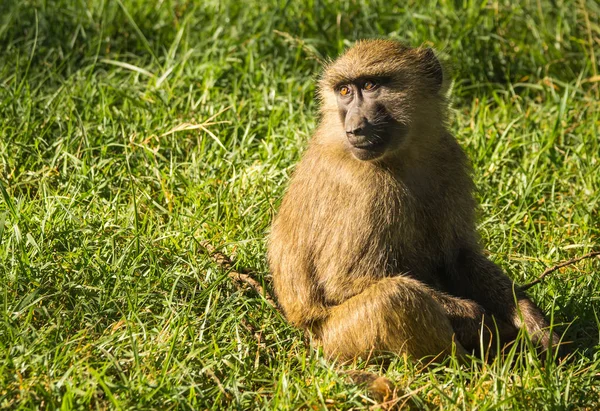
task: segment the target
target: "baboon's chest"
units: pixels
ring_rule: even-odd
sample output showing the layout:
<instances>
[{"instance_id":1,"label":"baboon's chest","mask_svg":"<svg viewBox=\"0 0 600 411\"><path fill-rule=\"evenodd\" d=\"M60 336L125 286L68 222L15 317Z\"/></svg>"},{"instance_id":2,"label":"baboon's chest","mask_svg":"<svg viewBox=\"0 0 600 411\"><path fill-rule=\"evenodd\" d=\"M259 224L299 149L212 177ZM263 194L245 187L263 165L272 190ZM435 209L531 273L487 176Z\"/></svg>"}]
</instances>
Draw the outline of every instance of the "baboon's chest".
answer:
<instances>
[{"instance_id":1,"label":"baboon's chest","mask_svg":"<svg viewBox=\"0 0 600 411\"><path fill-rule=\"evenodd\" d=\"M351 194L323 204L317 212L313 226L316 239L314 254L318 280L325 293L326 300L336 303L344 300L359 292L374 280L387 276L402 275L410 275L435 286L434 260L438 260L441 227L435 227L435 223L429 218L427 210L402 193L388 191L380 193L374 192L371 196L353 197Z\"/></svg>"}]
</instances>

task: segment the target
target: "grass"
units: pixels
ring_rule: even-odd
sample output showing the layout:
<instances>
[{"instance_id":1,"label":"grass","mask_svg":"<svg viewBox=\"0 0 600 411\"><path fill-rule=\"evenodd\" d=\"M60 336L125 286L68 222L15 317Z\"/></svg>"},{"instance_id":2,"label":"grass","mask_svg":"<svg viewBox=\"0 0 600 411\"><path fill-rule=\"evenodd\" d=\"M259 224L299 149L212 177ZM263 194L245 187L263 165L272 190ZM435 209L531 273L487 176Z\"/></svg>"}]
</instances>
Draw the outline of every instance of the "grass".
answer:
<instances>
[{"instance_id":1,"label":"grass","mask_svg":"<svg viewBox=\"0 0 600 411\"><path fill-rule=\"evenodd\" d=\"M323 57L336 55L356 39L383 36L436 47L450 57L455 73L453 131L471 158L481 206L479 231L492 257L519 283L533 280L548 266L600 247L600 106L599 102L600 6L593 0L482 1L458 0L389 1L173 0L0 0L0 408L222 409L359 408L373 405L364 390L348 383L336 367L304 343L301 335L258 295L237 289L221 268L205 255L199 241L208 240L235 258L240 267L255 267L258 279L269 287L264 240L290 175L316 123L315 82ZM487 364L475 359L469 368L448 362L427 370L398 357L383 373L401 385L412 404L424 408L598 409L600 405L600 259L589 260L559 271L528 292L579 348L571 362L558 365L539 361L526 346L525 354ZM346 368L377 370L360 362Z\"/></svg>"}]
</instances>

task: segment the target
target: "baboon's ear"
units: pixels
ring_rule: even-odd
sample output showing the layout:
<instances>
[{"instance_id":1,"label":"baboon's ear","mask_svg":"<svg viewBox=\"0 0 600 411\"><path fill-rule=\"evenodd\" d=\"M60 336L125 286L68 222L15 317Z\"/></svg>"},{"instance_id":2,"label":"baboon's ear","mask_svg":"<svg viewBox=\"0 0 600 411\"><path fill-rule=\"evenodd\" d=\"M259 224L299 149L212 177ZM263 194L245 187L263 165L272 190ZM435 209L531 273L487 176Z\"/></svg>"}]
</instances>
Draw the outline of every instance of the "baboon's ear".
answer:
<instances>
[{"instance_id":1,"label":"baboon's ear","mask_svg":"<svg viewBox=\"0 0 600 411\"><path fill-rule=\"evenodd\" d=\"M436 92L442 95L446 94L450 85L450 77L448 72L438 58L435 52L430 48L425 48L422 53L422 60L425 74L433 83Z\"/></svg>"}]
</instances>

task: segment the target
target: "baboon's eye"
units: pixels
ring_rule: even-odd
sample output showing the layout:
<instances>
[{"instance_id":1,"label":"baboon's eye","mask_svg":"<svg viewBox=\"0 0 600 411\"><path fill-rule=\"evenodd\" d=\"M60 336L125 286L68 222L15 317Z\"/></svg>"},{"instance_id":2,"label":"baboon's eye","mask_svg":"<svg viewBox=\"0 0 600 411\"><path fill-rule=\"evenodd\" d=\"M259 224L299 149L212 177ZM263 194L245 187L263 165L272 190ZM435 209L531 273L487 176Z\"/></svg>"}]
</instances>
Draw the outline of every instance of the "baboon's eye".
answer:
<instances>
[{"instance_id":1,"label":"baboon's eye","mask_svg":"<svg viewBox=\"0 0 600 411\"><path fill-rule=\"evenodd\" d=\"M347 95L351 94L351 90L350 87L346 86L343 86L339 88L339 94L343 96L347 96Z\"/></svg>"},{"instance_id":2,"label":"baboon's eye","mask_svg":"<svg viewBox=\"0 0 600 411\"><path fill-rule=\"evenodd\" d=\"M369 91L375 89L377 85L376 83L370 80L367 80L363 85L363 89L367 91Z\"/></svg>"}]
</instances>

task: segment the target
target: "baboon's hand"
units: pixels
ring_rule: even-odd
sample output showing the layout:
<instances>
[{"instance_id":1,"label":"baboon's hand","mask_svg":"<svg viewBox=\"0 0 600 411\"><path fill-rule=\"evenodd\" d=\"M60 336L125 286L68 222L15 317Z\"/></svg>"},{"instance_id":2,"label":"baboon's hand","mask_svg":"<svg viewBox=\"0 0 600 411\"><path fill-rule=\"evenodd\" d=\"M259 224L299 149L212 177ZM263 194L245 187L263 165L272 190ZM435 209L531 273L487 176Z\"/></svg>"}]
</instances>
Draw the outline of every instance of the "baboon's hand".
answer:
<instances>
[{"instance_id":1,"label":"baboon's hand","mask_svg":"<svg viewBox=\"0 0 600 411\"><path fill-rule=\"evenodd\" d=\"M497 340L502 348L505 343L513 341L519 331L511 324L490 314L479 304L474 301L461 299L462 308L464 315L460 316L451 316L451 321L460 342L469 350L477 350L482 349L495 351L497 347Z\"/></svg>"}]
</instances>

